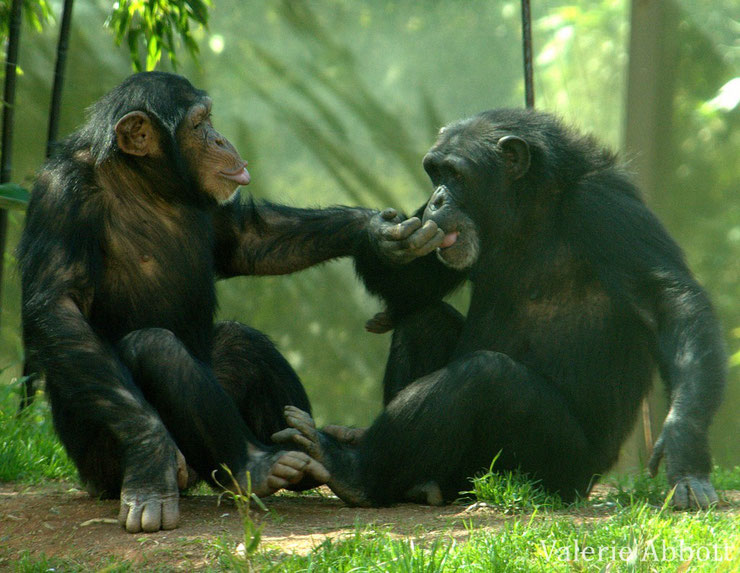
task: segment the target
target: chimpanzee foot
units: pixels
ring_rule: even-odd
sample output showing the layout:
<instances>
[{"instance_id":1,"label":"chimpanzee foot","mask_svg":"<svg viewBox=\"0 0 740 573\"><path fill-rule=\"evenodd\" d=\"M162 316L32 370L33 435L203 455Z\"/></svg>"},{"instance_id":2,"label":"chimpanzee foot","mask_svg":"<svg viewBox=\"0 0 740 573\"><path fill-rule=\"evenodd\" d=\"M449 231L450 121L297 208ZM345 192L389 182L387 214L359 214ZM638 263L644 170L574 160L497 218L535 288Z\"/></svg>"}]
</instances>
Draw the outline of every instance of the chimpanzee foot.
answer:
<instances>
[{"instance_id":1,"label":"chimpanzee foot","mask_svg":"<svg viewBox=\"0 0 740 573\"><path fill-rule=\"evenodd\" d=\"M133 463L125 470L120 493L120 508L118 520L128 533L155 532L161 529L167 530L176 528L179 521L179 502L178 481L180 466L185 464L184 457L172 443L173 453L167 452L167 447L159 459L151 455L150 464Z\"/></svg>"},{"instance_id":2,"label":"chimpanzee foot","mask_svg":"<svg viewBox=\"0 0 740 573\"><path fill-rule=\"evenodd\" d=\"M320 484L326 483L329 478L329 473L319 462L303 452L295 451L280 451L272 454L264 453L253 455L248 464L246 470L250 474L251 492L260 497L266 497L281 489L296 484L308 476ZM239 485L242 491L246 490L246 474L239 479Z\"/></svg>"},{"instance_id":3,"label":"chimpanzee foot","mask_svg":"<svg viewBox=\"0 0 740 573\"><path fill-rule=\"evenodd\" d=\"M178 488L180 491L188 489L197 483L200 479L195 470L187 464L186 460L183 454L182 454L178 448L176 452L177 458L177 480Z\"/></svg>"},{"instance_id":4,"label":"chimpanzee foot","mask_svg":"<svg viewBox=\"0 0 740 573\"><path fill-rule=\"evenodd\" d=\"M671 499L671 504L677 509L705 509L718 503L719 499L714 488L707 477L686 476L678 480L674 486L673 495Z\"/></svg>"},{"instance_id":5,"label":"chimpanzee foot","mask_svg":"<svg viewBox=\"0 0 740 573\"><path fill-rule=\"evenodd\" d=\"M123 487L121 493L121 500L118 521L129 533L148 532L155 532L161 529L167 530L176 528L179 521L179 498L177 490L163 493L154 491L136 490Z\"/></svg>"},{"instance_id":6,"label":"chimpanzee foot","mask_svg":"<svg viewBox=\"0 0 740 573\"><path fill-rule=\"evenodd\" d=\"M438 484L432 480L423 484L416 485L407 491L404 498L414 502L434 506L441 506L445 504L445 501L441 490Z\"/></svg>"},{"instance_id":7,"label":"chimpanzee foot","mask_svg":"<svg viewBox=\"0 0 740 573\"><path fill-rule=\"evenodd\" d=\"M324 463L324 453L320 443L320 434L311 415L304 411L294 406L289 405L284 407L284 414L286 421L290 427L298 431L289 433L291 441L299 446L315 460Z\"/></svg>"},{"instance_id":8,"label":"chimpanzee foot","mask_svg":"<svg viewBox=\"0 0 740 573\"><path fill-rule=\"evenodd\" d=\"M334 446L336 455L332 456L329 450L332 446L325 437L322 443L322 433L316 429L315 422L309 414L294 406L285 406L284 413L289 429L278 432L277 436L285 441L289 439L302 448L315 460L328 469L331 474L325 482L340 499L349 505L369 507L373 505L361 488L351 484L352 474L356 472L355 465L354 448L345 448L341 452L341 446ZM349 473L351 477L347 478L344 475Z\"/></svg>"}]
</instances>

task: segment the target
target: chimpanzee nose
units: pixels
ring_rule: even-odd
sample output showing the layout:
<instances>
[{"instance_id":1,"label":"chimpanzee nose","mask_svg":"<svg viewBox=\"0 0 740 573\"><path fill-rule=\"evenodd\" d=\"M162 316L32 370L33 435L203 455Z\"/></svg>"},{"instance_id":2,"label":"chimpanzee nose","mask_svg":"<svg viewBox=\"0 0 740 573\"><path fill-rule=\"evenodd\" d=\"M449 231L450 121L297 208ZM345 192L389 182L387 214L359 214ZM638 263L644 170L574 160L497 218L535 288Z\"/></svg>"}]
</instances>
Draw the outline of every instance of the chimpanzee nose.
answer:
<instances>
[{"instance_id":1,"label":"chimpanzee nose","mask_svg":"<svg viewBox=\"0 0 740 573\"><path fill-rule=\"evenodd\" d=\"M447 194L445 186L440 186L435 190L430 199L426 208L430 211L436 211L443 207L445 203L447 198Z\"/></svg>"}]
</instances>

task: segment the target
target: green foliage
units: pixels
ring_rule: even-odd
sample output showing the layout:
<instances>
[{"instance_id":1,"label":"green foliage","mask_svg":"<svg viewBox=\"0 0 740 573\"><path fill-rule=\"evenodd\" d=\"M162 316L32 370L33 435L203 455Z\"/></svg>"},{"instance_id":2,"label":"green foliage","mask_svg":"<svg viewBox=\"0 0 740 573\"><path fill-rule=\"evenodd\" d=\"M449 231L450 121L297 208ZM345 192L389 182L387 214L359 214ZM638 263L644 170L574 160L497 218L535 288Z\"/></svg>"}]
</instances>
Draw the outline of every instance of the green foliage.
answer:
<instances>
[{"instance_id":1,"label":"green foliage","mask_svg":"<svg viewBox=\"0 0 740 573\"><path fill-rule=\"evenodd\" d=\"M242 521L243 534L242 541L237 547L236 551L230 556L233 560L232 565L246 565L251 556L255 554L260 544L263 526L255 523L250 510L250 505L253 503L263 511L268 511L260 499L252 491L251 474L247 471L247 487L243 490L229 468L224 464L223 468L227 473L231 481L230 488L220 484L224 491L221 495L225 495L233 501L236 506Z\"/></svg>"},{"instance_id":2,"label":"green foliage","mask_svg":"<svg viewBox=\"0 0 740 573\"><path fill-rule=\"evenodd\" d=\"M614 490L607 495L607 500L612 501L623 507L638 504L648 504L653 506L660 507L665 503L668 490L668 485L664 470L663 467L655 478L650 477L645 468L635 475L629 474L619 475L607 480L608 484L613 486Z\"/></svg>"},{"instance_id":3,"label":"green foliage","mask_svg":"<svg viewBox=\"0 0 740 573\"><path fill-rule=\"evenodd\" d=\"M740 466L735 466L732 468L722 468L715 466L712 476L712 482L718 490L740 490Z\"/></svg>"},{"instance_id":4,"label":"green foliage","mask_svg":"<svg viewBox=\"0 0 740 573\"><path fill-rule=\"evenodd\" d=\"M174 69L178 66L175 35L176 33L191 56L196 57L200 51L191 28L191 21L205 29L208 24L208 9L212 4L212 0L121 0L115 4L106 24L114 33L116 44L120 45L125 39L129 49L132 66L135 71L153 70L161 59L163 52L167 55ZM143 45L145 49L145 58L141 57L140 51Z\"/></svg>"},{"instance_id":5,"label":"green foliage","mask_svg":"<svg viewBox=\"0 0 740 573\"><path fill-rule=\"evenodd\" d=\"M0 184L0 209L16 209L21 210L26 208L29 200L29 192L25 189L14 183L7 183L3 184Z\"/></svg>"},{"instance_id":6,"label":"green foliage","mask_svg":"<svg viewBox=\"0 0 740 573\"><path fill-rule=\"evenodd\" d=\"M731 367L736 367L740 366L740 349L731 356L730 363ZM740 340L740 328L736 328L732 330L733 339Z\"/></svg>"},{"instance_id":7,"label":"green foliage","mask_svg":"<svg viewBox=\"0 0 740 573\"><path fill-rule=\"evenodd\" d=\"M53 18L53 14L50 3L46 0L23 0L22 12L25 16L27 24L39 32L42 30L44 25ZM8 37L12 2L12 0L0 0L0 45L4 45Z\"/></svg>"},{"instance_id":8,"label":"green foliage","mask_svg":"<svg viewBox=\"0 0 740 573\"><path fill-rule=\"evenodd\" d=\"M473 490L460 493L467 494L473 494L478 501L499 509L506 514L513 514L545 508L558 509L564 505L560 497L547 493L537 480L533 480L518 471L495 471L493 467L501 454L501 451L494 457L488 472L472 479Z\"/></svg>"},{"instance_id":9,"label":"green foliage","mask_svg":"<svg viewBox=\"0 0 740 573\"><path fill-rule=\"evenodd\" d=\"M16 396L20 385L24 379L19 379L11 383L0 385L0 464L0 481L21 481L25 483L37 483L44 480L75 479L77 474L76 470L53 431L49 409L45 400L39 398L19 415L17 411L18 403Z\"/></svg>"}]
</instances>

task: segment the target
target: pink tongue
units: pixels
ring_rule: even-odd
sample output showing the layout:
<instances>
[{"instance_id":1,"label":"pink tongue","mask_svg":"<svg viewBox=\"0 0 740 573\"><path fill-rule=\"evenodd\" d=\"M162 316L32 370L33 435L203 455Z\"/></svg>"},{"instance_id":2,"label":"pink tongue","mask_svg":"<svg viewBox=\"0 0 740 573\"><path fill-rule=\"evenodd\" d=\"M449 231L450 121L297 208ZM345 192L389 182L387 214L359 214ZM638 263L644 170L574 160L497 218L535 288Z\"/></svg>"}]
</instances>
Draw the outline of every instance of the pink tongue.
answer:
<instances>
[{"instance_id":1,"label":"pink tongue","mask_svg":"<svg viewBox=\"0 0 740 573\"><path fill-rule=\"evenodd\" d=\"M241 185L248 185L251 179L249 174L246 168L244 168L240 171L235 173L221 173L224 177L233 181Z\"/></svg>"},{"instance_id":2,"label":"pink tongue","mask_svg":"<svg viewBox=\"0 0 740 573\"><path fill-rule=\"evenodd\" d=\"M241 185L246 185L250 183L251 178L249 173L245 167L241 172L240 171L233 180Z\"/></svg>"},{"instance_id":3,"label":"pink tongue","mask_svg":"<svg viewBox=\"0 0 740 573\"><path fill-rule=\"evenodd\" d=\"M457 241L459 234L460 233L456 231L451 233L446 234L439 248L446 248L452 245Z\"/></svg>"}]
</instances>

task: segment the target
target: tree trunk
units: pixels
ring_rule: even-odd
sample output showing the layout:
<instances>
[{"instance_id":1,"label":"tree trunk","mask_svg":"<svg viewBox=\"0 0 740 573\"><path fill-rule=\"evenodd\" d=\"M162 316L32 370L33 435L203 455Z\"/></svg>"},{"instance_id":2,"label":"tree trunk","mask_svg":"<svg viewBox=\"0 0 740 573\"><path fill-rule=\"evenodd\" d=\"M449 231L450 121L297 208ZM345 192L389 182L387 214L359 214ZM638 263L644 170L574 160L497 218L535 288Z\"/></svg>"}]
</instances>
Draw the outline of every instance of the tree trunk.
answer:
<instances>
[{"instance_id":1,"label":"tree trunk","mask_svg":"<svg viewBox=\"0 0 740 573\"><path fill-rule=\"evenodd\" d=\"M628 76L626 102L624 148L636 175L636 180L648 202L661 195L666 166L670 165L671 143L671 128L676 75L677 49L675 42L678 19L678 13L673 0L631 0ZM652 391L643 406L641 421L633 435L623 448L623 466L634 467L640 462L646 463L652 449L653 441L657 438L666 409L666 403L661 393Z\"/></svg>"}]
</instances>

